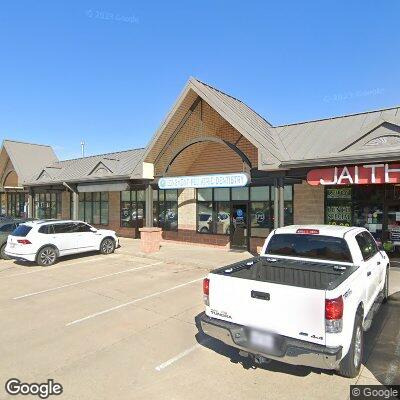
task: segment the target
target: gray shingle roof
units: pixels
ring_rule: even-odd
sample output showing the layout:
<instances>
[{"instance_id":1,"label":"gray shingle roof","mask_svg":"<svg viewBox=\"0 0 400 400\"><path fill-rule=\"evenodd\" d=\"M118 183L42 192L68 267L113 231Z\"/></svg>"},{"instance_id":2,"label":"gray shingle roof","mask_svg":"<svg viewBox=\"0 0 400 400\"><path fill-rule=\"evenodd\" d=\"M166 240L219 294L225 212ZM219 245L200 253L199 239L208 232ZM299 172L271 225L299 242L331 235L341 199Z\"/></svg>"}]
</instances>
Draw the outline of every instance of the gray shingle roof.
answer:
<instances>
[{"instance_id":1,"label":"gray shingle roof","mask_svg":"<svg viewBox=\"0 0 400 400\"><path fill-rule=\"evenodd\" d=\"M281 159L284 155L284 149L274 133L271 124L265 119L240 100L217 89L195 78L190 78L189 82L196 88L200 96L217 111L233 126L259 148L262 147L273 154L276 158Z\"/></svg>"},{"instance_id":2,"label":"gray shingle roof","mask_svg":"<svg viewBox=\"0 0 400 400\"><path fill-rule=\"evenodd\" d=\"M172 108L161 125L155 133L148 146L145 154L144 159L148 156L160 137L161 137L175 113L188 95L192 91L205 101L241 134L247 139L256 147L260 149L268 155L269 163L276 165L277 161L283 159L287 154L278 137L273 133L273 129L270 123L244 103L236 98L221 91L195 78L191 77Z\"/></svg>"},{"instance_id":3,"label":"gray shingle roof","mask_svg":"<svg viewBox=\"0 0 400 400\"><path fill-rule=\"evenodd\" d=\"M376 133L377 137L396 136L396 126L400 128L400 107L379 110L326 119L274 127L273 130L288 153L288 157L281 159L283 165L306 162L313 163L330 158L341 158L368 157L376 154L392 152L400 154L400 139L396 145L391 142L390 146L384 146L384 140L381 141L381 146L365 146L366 138L374 139L374 133L381 129L381 136Z\"/></svg>"},{"instance_id":4,"label":"gray shingle roof","mask_svg":"<svg viewBox=\"0 0 400 400\"><path fill-rule=\"evenodd\" d=\"M142 167L142 159L145 149L141 148L117 152L97 155L62 161L58 161L48 165L30 179L29 184L33 185L38 184L52 184L66 182L80 182L104 179L128 178L132 175L139 175Z\"/></svg>"},{"instance_id":5,"label":"gray shingle roof","mask_svg":"<svg viewBox=\"0 0 400 400\"><path fill-rule=\"evenodd\" d=\"M58 159L51 146L20 142L7 139L3 141L3 147L6 151L14 167L19 179L19 184L24 184L30 179L34 171L40 171L45 165L53 163L58 160Z\"/></svg>"},{"instance_id":6,"label":"gray shingle roof","mask_svg":"<svg viewBox=\"0 0 400 400\"><path fill-rule=\"evenodd\" d=\"M366 160L392 153L397 159L400 152L400 107L373 111L287 125L273 126L265 119L241 101L195 78L190 78L182 93L154 136L147 149L146 157L163 133L172 117L191 90L203 99L212 107L259 150L259 169L269 170L322 163L327 163L329 159L342 159L346 161ZM371 139L370 145L375 140L382 146L372 146L365 143L366 136ZM387 138L394 135L397 140Z\"/></svg>"}]
</instances>

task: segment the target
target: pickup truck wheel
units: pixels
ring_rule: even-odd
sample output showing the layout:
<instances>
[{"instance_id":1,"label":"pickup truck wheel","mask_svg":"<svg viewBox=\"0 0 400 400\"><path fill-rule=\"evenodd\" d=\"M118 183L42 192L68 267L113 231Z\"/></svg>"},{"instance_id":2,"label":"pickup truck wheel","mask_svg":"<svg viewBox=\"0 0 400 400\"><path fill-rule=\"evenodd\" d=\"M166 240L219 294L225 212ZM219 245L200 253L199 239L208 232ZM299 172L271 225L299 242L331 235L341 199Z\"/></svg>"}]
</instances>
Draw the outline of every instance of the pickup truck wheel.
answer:
<instances>
[{"instance_id":1,"label":"pickup truck wheel","mask_svg":"<svg viewBox=\"0 0 400 400\"><path fill-rule=\"evenodd\" d=\"M385 278L385 282L383 290L383 301L385 304L388 300L389 294L389 270L387 269Z\"/></svg>"},{"instance_id":2,"label":"pickup truck wheel","mask_svg":"<svg viewBox=\"0 0 400 400\"><path fill-rule=\"evenodd\" d=\"M5 252L6 244L3 244L0 249L0 258L3 259L8 260L11 258L9 257L5 254Z\"/></svg>"},{"instance_id":3,"label":"pickup truck wheel","mask_svg":"<svg viewBox=\"0 0 400 400\"><path fill-rule=\"evenodd\" d=\"M100 253L105 255L113 253L115 251L115 247L116 245L114 239L110 238L106 238L104 239L103 239L100 245Z\"/></svg>"},{"instance_id":4,"label":"pickup truck wheel","mask_svg":"<svg viewBox=\"0 0 400 400\"><path fill-rule=\"evenodd\" d=\"M57 251L54 247L50 246L46 246L39 251L37 255L37 264L41 266L46 267L53 265L56 262L57 258Z\"/></svg>"},{"instance_id":5,"label":"pickup truck wheel","mask_svg":"<svg viewBox=\"0 0 400 400\"><path fill-rule=\"evenodd\" d=\"M362 324L362 320L361 316L357 314L355 322L354 327L351 345L349 350L347 354L342 360L339 367L339 374L345 377L352 378L358 376L361 366L363 354L364 341Z\"/></svg>"}]
</instances>

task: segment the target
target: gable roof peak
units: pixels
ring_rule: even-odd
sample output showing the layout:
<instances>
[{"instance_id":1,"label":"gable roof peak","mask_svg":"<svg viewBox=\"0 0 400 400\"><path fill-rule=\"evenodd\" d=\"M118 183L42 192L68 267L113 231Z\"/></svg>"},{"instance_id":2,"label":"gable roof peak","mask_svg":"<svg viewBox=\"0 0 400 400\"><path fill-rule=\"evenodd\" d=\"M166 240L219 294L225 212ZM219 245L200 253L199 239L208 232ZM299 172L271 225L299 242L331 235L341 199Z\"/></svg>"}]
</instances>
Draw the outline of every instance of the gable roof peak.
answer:
<instances>
[{"instance_id":1,"label":"gable roof peak","mask_svg":"<svg viewBox=\"0 0 400 400\"><path fill-rule=\"evenodd\" d=\"M53 148L50 145L34 143L30 142L18 141L19 140L5 139L3 141L3 146L6 143L13 143L25 145L36 146L51 148Z\"/></svg>"}]
</instances>

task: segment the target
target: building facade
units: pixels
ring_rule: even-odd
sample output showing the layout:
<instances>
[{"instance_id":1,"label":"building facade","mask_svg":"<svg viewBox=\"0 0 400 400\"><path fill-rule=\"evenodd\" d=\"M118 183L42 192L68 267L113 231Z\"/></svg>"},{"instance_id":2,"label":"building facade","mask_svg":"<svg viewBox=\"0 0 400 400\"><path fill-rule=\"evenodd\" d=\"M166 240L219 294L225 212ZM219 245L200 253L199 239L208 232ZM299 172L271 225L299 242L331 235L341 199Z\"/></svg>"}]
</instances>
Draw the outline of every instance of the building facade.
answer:
<instances>
[{"instance_id":1,"label":"building facade","mask_svg":"<svg viewBox=\"0 0 400 400\"><path fill-rule=\"evenodd\" d=\"M123 236L139 238L139 228L143 226L158 226L162 228L164 240L226 248L257 250L272 229L289 224L338 224L364 226L380 241L400 246L400 110L395 108L275 127L241 101L194 78L190 78L174 105L145 149L136 149L63 161L52 158L44 160L23 183L13 183L13 174L7 175L7 156L3 157L3 192L19 185L13 192L24 193L24 204L30 216L37 218L67 218L84 220L96 226L113 229ZM13 213L16 206L12 205L4 213Z\"/></svg>"},{"instance_id":2,"label":"building facade","mask_svg":"<svg viewBox=\"0 0 400 400\"><path fill-rule=\"evenodd\" d=\"M25 185L32 177L32 172L41 167L42 163L49 163L54 162L57 158L52 148L49 146L25 143L9 140L4 140L0 152L0 216L9 216L17 218L25 218L28 214L28 209L29 191Z\"/></svg>"}]
</instances>

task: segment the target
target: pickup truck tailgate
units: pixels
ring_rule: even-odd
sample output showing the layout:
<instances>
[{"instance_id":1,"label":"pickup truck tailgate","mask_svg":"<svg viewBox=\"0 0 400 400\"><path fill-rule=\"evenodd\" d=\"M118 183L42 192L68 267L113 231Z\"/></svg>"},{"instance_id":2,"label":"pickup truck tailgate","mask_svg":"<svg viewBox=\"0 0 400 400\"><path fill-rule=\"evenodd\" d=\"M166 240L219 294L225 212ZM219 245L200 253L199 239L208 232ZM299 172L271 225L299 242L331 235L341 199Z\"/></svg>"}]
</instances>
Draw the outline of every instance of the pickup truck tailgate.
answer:
<instances>
[{"instance_id":1,"label":"pickup truck tailgate","mask_svg":"<svg viewBox=\"0 0 400 400\"><path fill-rule=\"evenodd\" d=\"M209 276L210 280L209 306L205 307L207 316L224 320L259 330L270 332L289 337L303 340L319 344L325 344L325 290L279 284L211 273Z\"/></svg>"}]
</instances>

